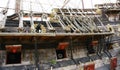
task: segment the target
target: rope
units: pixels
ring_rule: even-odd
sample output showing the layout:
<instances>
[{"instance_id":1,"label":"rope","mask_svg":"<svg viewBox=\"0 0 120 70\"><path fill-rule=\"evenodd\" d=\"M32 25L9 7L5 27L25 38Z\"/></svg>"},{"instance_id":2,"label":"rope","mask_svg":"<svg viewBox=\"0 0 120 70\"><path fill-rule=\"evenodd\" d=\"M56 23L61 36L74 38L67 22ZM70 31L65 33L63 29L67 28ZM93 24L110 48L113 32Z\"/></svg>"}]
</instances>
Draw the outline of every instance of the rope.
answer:
<instances>
[{"instance_id":1,"label":"rope","mask_svg":"<svg viewBox=\"0 0 120 70\"><path fill-rule=\"evenodd\" d=\"M0 19L1 24L0 22L0 28L4 28L5 26L6 21L7 17L8 8L9 6L10 0L8 0L6 7L3 9L1 13L3 17L1 21Z\"/></svg>"},{"instance_id":2,"label":"rope","mask_svg":"<svg viewBox=\"0 0 120 70\"><path fill-rule=\"evenodd\" d=\"M72 9L68 9L67 7L67 9L70 14L70 15L69 19L66 20L70 22L69 23L68 25L71 25L71 29L76 32L77 31L78 32L82 31L83 32L85 31L83 30L84 28L82 30L82 26L81 28L78 22L80 21L76 18L74 17L78 17L77 14L73 13L76 15L75 16L72 14L73 12ZM60 11L63 13L62 10ZM65 15L65 14L62 15L66 16ZM70 0L69 1L70 3ZM68 6L69 8L69 5ZM70 10L71 10L71 11L70 12ZM68 18L68 17L67 16L67 18ZM77 20L77 21L76 22L76 20ZM71 22L72 22L72 23L71 24Z\"/></svg>"},{"instance_id":3,"label":"rope","mask_svg":"<svg viewBox=\"0 0 120 70\"><path fill-rule=\"evenodd\" d=\"M67 25L71 27L70 28L75 32L78 31L78 28L75 27L70 20L70 18L69 20L67 16L65 16L65 14L61 11L63 10L59 9L62 14L64 18L64 20L66 20Z\"/></svg>"},{"instance_id":4,"label":"rope","mask_svg":"<svg viewBox=\"0 0 120 70\"><path fill-rule=\"evenodd\" d=\"M71 1L69 0L65 0L63 5L62 8L63 8Z\"/></svg>"},{"instance_id":5,"label":"rope","mask_svg":"<svg viewBox=\"0 0 120 70\"><path fill-rule=\"evenodd\" d=\"M80 20L78 18L80 17L76 14L76 12L73 11L73 9L70 8L70 9L67 9L72 17L72 19L71 20L73 21L73 23L77 28L80 29L80 31L84 32L88 31L85 25L84 25L85 24L80 22ZM74 15L72 13L74 13ZM83 20L81 20L82 22ZM74 15L76 15L74 16ZM80 26L80 25L82 25ZM70 10L71 10L71 11ZM89 27L88 27L89 28Z\"/></svg>"},{"instance_id":6,"label":"rope","mask_svg":"<svg viewBox=\"0 0 120 70\"><path fill-rule=\"evenodd\" d=\"M95 28L96 27L96 29L95 30L100 30L98 29L97 28L97 26L96 26L94 21L93 22L92 18L87 16L87 13L89 12L86 12L82 9L79 10L78 8L77 11L84 17L84 21L82 18L81 21L83 22L87 29L91 31L92 32L93 32L93 28ZM93 24L91 24L92 21ZM80 10L81 10L81 11L80 12ZM84 13L84 14L83 15L83 13ZM86 18L87 18L87 19L86 20ZM93 26L94 26L95 27L93 27Z\"/></svg>"},{"instance_id":7,"label":"rope","mask_svg":"<svg viewBox=\"0 0 120 70\"><path fill-rule=\"evenodd\" d=\"M106 31L108 31L104 24L103 23L97 16L91 8L91 12L95 15L93 16L96 17L98 21L99 21L101 25L105 30Z\"/></svg>"},{"instance_id":8,"label":"rope","mask_svg":"<svg viewBox=\"0 0 120 70\"><path fill-rule=\"evenodd\" d=\"M42 5L39 1L40 0L36 0L39 4L42 9L43 13L41 17L41 19L45 19L46 24L49 30L51 31L55 31L55 30L50 22L51 21L47 21L48 15L44 13L47 11L44 9Z\"/></svg>"}]
</instances>

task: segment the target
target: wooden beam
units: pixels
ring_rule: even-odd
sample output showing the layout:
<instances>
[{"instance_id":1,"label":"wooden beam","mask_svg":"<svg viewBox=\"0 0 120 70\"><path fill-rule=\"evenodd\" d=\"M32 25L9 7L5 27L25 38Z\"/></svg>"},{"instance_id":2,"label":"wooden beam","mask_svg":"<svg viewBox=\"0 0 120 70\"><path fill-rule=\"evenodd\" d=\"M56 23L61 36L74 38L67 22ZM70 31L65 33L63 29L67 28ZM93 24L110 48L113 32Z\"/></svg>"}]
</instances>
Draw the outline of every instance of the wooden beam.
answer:
<instances>
[{"instance_id":1,"label":"wooden beam","mask_svg":"<svg viewBox=\"0 0 120 70\"><path fill-rule=\"evenodd\" d=\"M20 6L21 0L16 0L15 7L15 11L17 14L20 10Z\"/></svg>"}]
</instances>

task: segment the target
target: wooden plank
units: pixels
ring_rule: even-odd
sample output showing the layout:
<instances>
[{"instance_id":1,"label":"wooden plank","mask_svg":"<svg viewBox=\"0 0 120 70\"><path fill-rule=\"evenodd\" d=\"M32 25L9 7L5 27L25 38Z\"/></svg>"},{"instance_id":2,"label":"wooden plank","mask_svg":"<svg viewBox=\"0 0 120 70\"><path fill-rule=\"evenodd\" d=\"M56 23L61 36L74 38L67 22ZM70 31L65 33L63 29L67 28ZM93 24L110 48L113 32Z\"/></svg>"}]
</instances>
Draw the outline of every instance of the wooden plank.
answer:
<instances>
[{"instance_id":1,"label":"wooden plank","mask_svg":"<svg viewBox=\"0 0 120 70\"><path fill-rule=\"evenodd\" d=\"M40 37L44 36L42 37L46 36L50 37L59 36L89 36L94 35L92 36L99 35L111 35L115 33L107 32L103 32L105 33L0 33L0 36L6 37L4 36L10 36L14 37L17 36L21 37L28 36L32 37L35 36L42 36Z\"/></svg>"},{"instance_id":2,"label":"wooden plank","mask_svg":"<svg viewBox=\"0 0 120 70\"><path fill-rule=\"evenodd\" d=\"M111 35L115 33L107 32L103 32L105 33L0 33L0 36L5 36L3 37L8 36L13 36L11 37L20 36L20 37L24 36L22 37L27 36L32 36L30 37L35 36L46 36L50 37L54 36L52 37L57 36L89 36L94 35L92 36L97 35Z\"/></svg>"}]
</instances>

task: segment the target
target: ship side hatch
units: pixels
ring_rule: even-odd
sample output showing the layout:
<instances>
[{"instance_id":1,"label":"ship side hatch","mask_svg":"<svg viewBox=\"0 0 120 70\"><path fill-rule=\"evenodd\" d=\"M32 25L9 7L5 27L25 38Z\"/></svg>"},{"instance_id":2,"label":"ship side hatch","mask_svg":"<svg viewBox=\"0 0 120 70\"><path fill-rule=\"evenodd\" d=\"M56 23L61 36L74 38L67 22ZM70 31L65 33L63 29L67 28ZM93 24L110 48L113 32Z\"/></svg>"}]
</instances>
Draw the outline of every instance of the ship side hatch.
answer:
<instances>
[{"instance_id":1,"label":"ship side hatch","mask_svg":"<svg viewBox=\"0 0 120 70\"><path fill-rule=\"evenodd\" d=\"M15 45L14 46L12 45L8 46L6 46L6 64L17 64L21 63L21 46Z\"/></svg>"},{"instance_id":2,"label":"ship side hatch","mask_svg":"<svg viewBox=\"0 0 120 70\"><path fill-rule=\"evenodd\" d=\"M7 52L6 64L14 64L21 63L21 52L17 52L15 53L11 52Z\"/></svg>"},{"instance_id":3,"label":"ship side hatch","mask_svg":"<svg viewBox=\"0 0 120 70\"><path fill-rule=\"evenodd\" d=\"M57 59L61 59L66 58L66 49L69 45L69 43L67 42L60 42L56 50Z\"/></svg>"},{"instance_id":4,"label":"ship side hatch","mask_svg":"<svg viewBox=\"0 0 120 70\"><path fill-rule=\"evenodd\" d=\"M60 49L62 50L56 50L57 55L57 59L61 59L66 58L66 50L64 49Z\"/></svg>"}]
</instances>

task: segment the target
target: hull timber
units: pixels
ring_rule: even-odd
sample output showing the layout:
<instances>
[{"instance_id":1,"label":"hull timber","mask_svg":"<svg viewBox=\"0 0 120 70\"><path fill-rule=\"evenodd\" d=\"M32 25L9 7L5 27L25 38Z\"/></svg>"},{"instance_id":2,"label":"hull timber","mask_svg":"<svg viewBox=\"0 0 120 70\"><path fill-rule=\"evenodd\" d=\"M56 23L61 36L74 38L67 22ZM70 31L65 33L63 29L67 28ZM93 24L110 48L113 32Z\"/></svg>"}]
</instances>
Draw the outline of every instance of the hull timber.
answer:
<instances>
[{"instance_id":1,"label":"hull timber","mask_svg":"<svg viewBox=\"0 0 120 70\"><path fill-rule=\"evenodd\" d=\"M117 21L111 22L109 18L112 18L110 17L115 17L118 15L114 15L110 13L114 11L115 11L114 14L118 14L119 10L111 10L104 12L103 10L103 13L108 13L108 18L104 19L104 14L100 17L100 15L92 13L87 12L91 10L87 9L83 11L81 15L81 9L58 9L57 13L56 11L57 16L63 20L64 25L60 25L60 22L52 22L51 25L55 28L51 30L50 30L47 25L46 21L33 21L38 24L44 25L43 30L45 27L46 31L44 32L40 32L39 30L33 33L30 29L31 26L30 21L25 21L22 23L27 23L23 25L24 30L18 31L19 24L19 20L12 20L19 16L16 14L13 15L8 17L5 27L5 29L1 30L0 37L0 70L4 70L8 69L13 70L23 70L21 69L28 70L37 70L35 69L42 70L88 70L90 66L93 70L108 70L113 68L113 70L116 68L117 61L116 57L118 57L120 48L119 49L119 44L118 39L115 38L119 38L119 34L118 30L119 26L114 24L119 24L119 20ZM99 29L104 31L99 31L99 30L93 31L89 29L93 27L90 25L91 26L87 25L92 22L87 23L90 20L83 20L87 18L83 17L86 12L89 17L89 18L95 20L93 20L96 24L98 28ZM81 24L83 23L87 24L82 28L87 28L85 32L81 30L80 28L81 32L77 31L77 24L75 24L74 20L75 18L75 21L78 17L79 15L80 19ZM100 20L102 20L102 22L105 26L109 23L113 24L113 27L116 33L109 31L104 30L104 29L100 24ZM64 26L70 24L71 22L74 23L72 30L73 31L65 31ZM43 14L36 14L37 16L39 15L42 17ZM75 17L74 19L70 16L71 14ZM22 46L19 48L15 48L19 45ZM7 46L11 46L8 50ZM97 9L93 9L94 12ZM50 13L46 15L50 16ZM48 25L52 28L50 24ZM99 18L103 19L98 20ZM26 14L23 16L27 16ZM120 60L119 57L118 60ZM101 9L101 4L100 7ZM82 21L81 20L82 17Z\"/></svg>"}]
</instances>

